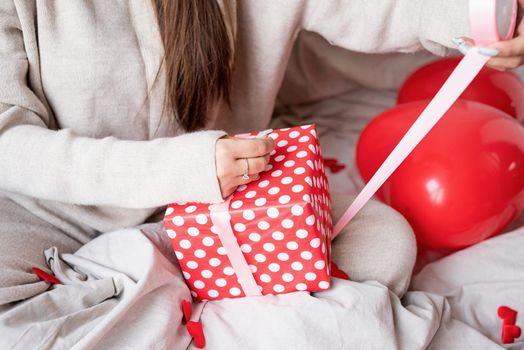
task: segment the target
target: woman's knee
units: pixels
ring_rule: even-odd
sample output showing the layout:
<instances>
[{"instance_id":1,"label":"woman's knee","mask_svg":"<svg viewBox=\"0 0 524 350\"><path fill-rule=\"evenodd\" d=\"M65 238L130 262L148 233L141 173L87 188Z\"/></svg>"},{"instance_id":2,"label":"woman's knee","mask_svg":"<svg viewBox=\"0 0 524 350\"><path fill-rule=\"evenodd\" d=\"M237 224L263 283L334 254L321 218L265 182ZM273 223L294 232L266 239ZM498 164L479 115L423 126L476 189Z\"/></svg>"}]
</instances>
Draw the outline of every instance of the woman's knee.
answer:
<instances>
[{"instance_id":1,"label":"woman's knee","mask_svg":"<svg viewBox=\"0 0 524 350\"><path fill-rule=\"evenodd\" d=\"M407 289L416 258L416 241L411 227L404 217L389 206L376 201L370 201L333 242L333 260L345 271L356 281L376 280L386 286L397 294L402 295ZM334 208L334 221L336 222L344 210L351 202L353 198L349 196L333 196Z\"/></svg>"}]
</instances>

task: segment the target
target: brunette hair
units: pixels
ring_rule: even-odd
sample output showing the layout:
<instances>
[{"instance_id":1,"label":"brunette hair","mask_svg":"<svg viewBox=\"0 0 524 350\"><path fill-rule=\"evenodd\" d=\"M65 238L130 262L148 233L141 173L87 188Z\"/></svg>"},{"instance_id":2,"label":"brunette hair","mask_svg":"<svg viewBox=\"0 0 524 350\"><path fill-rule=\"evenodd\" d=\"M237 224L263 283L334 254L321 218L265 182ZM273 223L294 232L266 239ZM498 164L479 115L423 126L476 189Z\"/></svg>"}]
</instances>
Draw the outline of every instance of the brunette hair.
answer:
<instances>
[{"instance_id":1,"label":"brunette hair","mask_svg":"<svg viewBox=\"0 0 524 350\"><path fill-rule=\"evenodd\" d=\"M166 97L164 107L186 131L195 131L206 125L208 111L212 104L224 98L229 102L229 90L231 75L231 69L230 65L232 53L228 34L221 10L216 0L153 0L156 5L160 28L165 51L164 61L166 76Z\"/></svg>"}]
</instances>

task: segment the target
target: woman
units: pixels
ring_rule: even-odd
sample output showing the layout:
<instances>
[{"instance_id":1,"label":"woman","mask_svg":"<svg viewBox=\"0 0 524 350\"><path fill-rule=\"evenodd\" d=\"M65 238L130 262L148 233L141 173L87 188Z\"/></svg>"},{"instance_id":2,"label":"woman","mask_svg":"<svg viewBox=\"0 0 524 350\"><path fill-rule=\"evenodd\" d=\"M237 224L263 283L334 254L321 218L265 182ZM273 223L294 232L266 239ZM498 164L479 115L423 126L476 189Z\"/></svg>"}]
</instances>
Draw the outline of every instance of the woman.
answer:
<instances>
[{"instance_id":1,"label":"woman","mask_svg":"<svg viewBox=\"0 0 524 350\"><path fill-rule=\"evenodd\" d=\"M65 1L5 0L0 3L0 249L0 306L31 297L46 290L48 286L30 272L32 266L45 268L42 250L55 245L63 252L72 252L100 233L159 219L165 204L183 201L219 202L243 182L254 180L267 163L272 140L241 140L224 137L227 133L265 129L269 123L275 99L295 37L301 29L317 32L334 44L353 50L368 52L411 51L424 48L443 55L451 38L467 34L467 1L320 1L312 0L280 1L195 1L191 0ZM377 226L359 225L358 235L345 232L334 245L335 259L356 279L377 279L400 294L407 286L415 254L411 231L402 218L387 207L380 206L375 218ZM345 265L343 257L351 247L366 246L365 242L384 226L398 228L380 244L368 244L367 256L387 256L383 264L363 271L357 267L369 265L362 256ZM348 203L335 202L339 212ZM249 170L249 180L243 180L243 174ZM356 236L360 242L350 242Z\"/></svg>"}]
</instances>

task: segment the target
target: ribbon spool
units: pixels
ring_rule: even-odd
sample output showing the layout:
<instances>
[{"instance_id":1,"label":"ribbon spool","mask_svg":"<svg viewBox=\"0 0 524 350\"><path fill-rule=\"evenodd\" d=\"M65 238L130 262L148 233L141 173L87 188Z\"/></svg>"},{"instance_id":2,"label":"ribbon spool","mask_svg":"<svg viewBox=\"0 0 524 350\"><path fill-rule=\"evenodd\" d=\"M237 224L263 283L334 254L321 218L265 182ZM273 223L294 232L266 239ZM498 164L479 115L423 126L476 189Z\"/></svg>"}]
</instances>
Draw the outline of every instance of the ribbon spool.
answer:
<instances>
[{"instance_id":1,"label":"ribbon spool","mask_svg":"<svg viewBox=\"0 0 524 350\"><path fill-rule=\"evenodd\" d=\"M470 0L469 4L471 37L473 38L478 46L485 46L496 42L510 39L513 36L516 25L518 6L517 0Z\"/></svg>"},{"instance_id":2,"label":"ribbon spool","mask_svg":"<svg viewBox=\"0 0 524 350\"><path fill-rule=\"evenodd\" d=\"M481 54L478 47L473 47L468 52L432 100L376 172L333 228L333 237L334 239L349 222L372 197L376 192L430 131L459 97L478 74L490 58ZM499 41L512 38L516 25L518 5L517 0L470 0L469 3L471 36L480 47Z\"/></svg>"}]
</instances>

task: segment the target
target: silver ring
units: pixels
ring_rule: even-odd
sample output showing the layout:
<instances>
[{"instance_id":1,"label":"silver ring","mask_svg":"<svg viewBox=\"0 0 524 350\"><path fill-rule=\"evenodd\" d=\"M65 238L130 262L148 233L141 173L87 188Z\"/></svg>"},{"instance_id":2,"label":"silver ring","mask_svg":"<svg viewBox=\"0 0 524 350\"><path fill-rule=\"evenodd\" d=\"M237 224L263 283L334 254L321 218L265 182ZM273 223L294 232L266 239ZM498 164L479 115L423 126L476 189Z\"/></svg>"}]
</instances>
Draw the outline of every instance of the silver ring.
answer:
<instances>
[{"instance_id":1,"label":"silver ring","mask_svg":"<svg viewBox=\"0 0 524 350\"><path fill-rule=\"evenodd\" d=\"M242 179L244 180L248 180L249 178L249 162L247 158L245 158L246 166L246 168L244 174L242 175Z\"/></svg>"}]
</instances>

